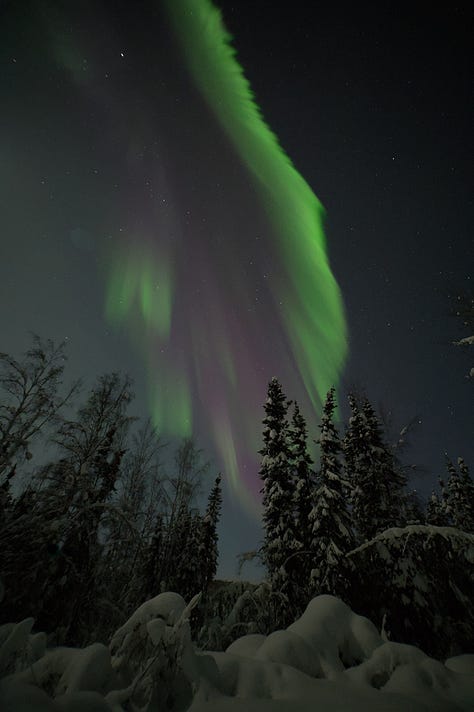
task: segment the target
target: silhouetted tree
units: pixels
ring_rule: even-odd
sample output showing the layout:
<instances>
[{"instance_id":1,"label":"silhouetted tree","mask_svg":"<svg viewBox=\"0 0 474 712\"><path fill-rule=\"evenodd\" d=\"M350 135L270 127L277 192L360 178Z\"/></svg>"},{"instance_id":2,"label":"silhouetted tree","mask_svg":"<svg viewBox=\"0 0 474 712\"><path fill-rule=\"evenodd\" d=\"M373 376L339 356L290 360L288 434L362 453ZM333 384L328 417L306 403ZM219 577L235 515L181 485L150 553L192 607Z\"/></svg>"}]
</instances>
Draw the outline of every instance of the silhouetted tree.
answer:
<instances>
[{"instance_id":1,"label":"silhouetted tree","mask_svg":"<svg viewBox=\"0 0 474 712\"><path fill-rule=\"evenodd\" d=\"M369 457L374 483L377 482L378 496L380 496L377 528L373 533L377 533L391 527L404 525L404 507L406 480L404 473L396 467L391 446L384 441L380 422L370 402L366 399L363 405L363 412L365 417L367 429L367 437L369 448Z\"/></svg>"},{"instance_id":2,"label":"silhouetted tree","mask_svg":"<svg viewBox=\"0 0 474 712\"><path fill-rule=\"evenodd\" d=\"M355 545L347 503L349 486L343 475L342 450L339 434L333 421L335 406L335 389L331 388L327 395L320 426L321 434L317 442L320 447L320 465L318 481L319 485L314 497L314 506L308 517L312 528L312 539L310 544L312 569L310 580L310 586L313 596L325 593L342 596L348 587L347 573L344 569L345 555Z\"/></svg>"},{"instance_id":3,"label":"silhouetted tree","mask_svg":"<svg viewBox=\"0 0 474 712\"><path fill-rule=\"evenodd\" d=\"M171 495L164 488L165 506L164 510L165 516L165 534L163 542L163 550L160 569L158 577L162 588L166 589L174 569L178 563L180 554L177 544L178 538L177 534L181 529L181 521L190 514L192 501L200 490L201 481L206 477L209 470L209 462L202 462L202 450L198 449L192 438L184 438L177 450L175 456L175 476L166 478L163 482L171 484Z\"/></svg>"},{"instance_id":4,"label":"silhouetted tree","mask_svg":"<svg viewBox=\"0 0 474 712\"><path fill-rule=\"evenodd\" d=\"M404 513L404 517L406 525L417 525L425 524L425 514L423 504L416 490L410 490L404 497L402 505L402 510Z\"/></svg>"},{"instance_id":5,"label":"silhouetted tree","mask_svg":"<svg viewBox=\"0 0 474 712\"><path fill-rule=\"evenodd\" d=\"M294 474L291 467L291 454L289 441L288 424L286 418L288 403L278 380L274 378L269 382L267 399L264 407L265 415L263 422L263 448L259 451L262 456L260 475L263 482L263 522L265 534L262 550L262 556L273 590L288 596L291 588L291 581L284 562L297 550L293 505L294 493Z\"/></svg>"},{"instance_id":6,"label":"silhouetted tree","mask_svg":"<svg viewBox=\"0 0 474 712\"><path fill-rule=\"evenodd\" d=\"M181 594L187 601L200 591L201 580L201 568L203 562L199 560L200 547L202 532L202 520L198 512L191 513L183 501L175 519L172 535L172 547L171 560L174 565L169 569L166 583L162 585L163 590L170 590Z\"/></svg>"},{"instance_id":7,"label":"silhouetted tree","mask_svg":"<svg viewBox=\"0 0 474 712\"><path fill-rule=\"evenodd\" d=\"M447 509L452 526L460 529L464 531L474 533L474 485L469 473L468 467L462 458L458 458L459 474L451 460L447 461L449 477L447 484Z\"/></svg>"},{"instance_id":8,"label":"silhouetted tree","mask_svg":"<svg viewBox=\"0 0 474 712\"><path fill-rule=\"evenodd\" d=\"M221 481L222 477L219 473L209 495L207 508L202 523L202 533L199 557L200 565L202 568L202 589L205 596L211 582L215 577L217 570L219 552L218 551L218 541L217 526L219 519L222 502Z\"/></svg>"},{"instance_id":9,"label":"silhouetted tree","mask_svg":"<svg viewBox=\"0 0 474 712\"><path fill-rule=\"evenodd\" d=\"M426 523L435 526L449 526L449 518L445 507L443 501L439 496L435 490L433 490L427 504L426 517Z\"/></svg>"},{"instance_id":10,"label":"silhouetted tree","mask_svg":"<svg viewBox=\"0 0 474 712\"><path fill-rule=\"evenodd\" d=\"M160 454L163 446L153 426L148 420L133 436L120 468L120 473L115 492L111 500L112 509L106 510L102 525L102 537L104 544L101 560L101 579L105 584L98 602L101 606L101 621L112 611L123 610L122 617L138 606L143 600L159 593L158 569L163 546L164 528L162 509L164 496L160 474L161 470Z\"/></svg>"},{"instance_id":11,"label":"silhouetted tree","mask_svg":"<svg viewBox=\"0 0 474 712\"><path fill-rule=\"evenodd\" d=\"M46 426L56 424L62 408L78 390L79 382L74 383L63 395L59 395L66 358L65 353L65 343L56 346L52 340L42 341L38 335L33 335L33 345L26 353L23 360L19 361L4 352L0 354L0 483L4 482L6 477L12 477L15 472L15 466L32 458L31 446L36 437L43 431Z\"/></svg>"},{"instance_id":12,"label":"silhouetted tree","mask_svg":"<svg viewBox=\"0 0 474 712\"><path fill-rule=\"evenodd\" d=\"M474 636L474 616L472 610L471 594L474 584L474 574L469 552L474 544L474 536L453 528L448 529L421 525L386 530L350 552L348 558L352 565L352 583L350 599L351 606L360 613L368 617L378 626L385 620L385 629L391 639L419 646L427 654L440 658L470 652Z\"/></svg>"},{"instance_id":13,"label":"silhouetted tree","mask_svg":"<svg viewBox=\"0 0 474 712\"><path fill-rule=\"evenodd\" d=\"M385 529L395 526L403 526L405 522L403 508L405 480L405 476L395 464L391 447L383 441L380 424L371 404L366 399L361 409L354 397L350 395L349 400L352 412L344 442L344 447L348 477L352 490L351 494L352 512L354 523L361 541L368 540Z\"/></svg>"},{"instance_id":14,"label":"silhouetted tree","mask_svg":"<svg viewBox=\"0 0 474 712\"><path fill-rule=\"evenodd\" d=\"M296 553L287 564L291 564L291 575L302 594L307 590L311 568L310 547L312 539L311 523L309 517L313 508L316 485L316 476L312 468L313 462L307 447L307 428L305 420L300 411L296 401L293 406L293 412L291 424L289 431L289 438L291 458L291 466L294 472L295 484L293 503L295 514L295 535L298 539L295 543Z\"/></svg>"},{"instance_id":15,"label":"silhouetted tree","mask_svg":"<svg viewBox=\"0 0 474 712\"><path fill-rule=\"evenodd\" d=\"M6 586L5 615L9 606L36 618L39 625L51 632L61 626L63 639L80 643L82 634L88 629L100 584L98 573L101 553L100 526L116 483L123 454L122 441L129 419L125 412L131 397L129 381L113 374L101 377L75 420L63 420L54 439L63 457L40 468L25 494L17 501L23 515L11 518L2 536L2 554L0 563ZM31 581L31 587L25 587L25 569Z\"/></svg>"}]
</instances>

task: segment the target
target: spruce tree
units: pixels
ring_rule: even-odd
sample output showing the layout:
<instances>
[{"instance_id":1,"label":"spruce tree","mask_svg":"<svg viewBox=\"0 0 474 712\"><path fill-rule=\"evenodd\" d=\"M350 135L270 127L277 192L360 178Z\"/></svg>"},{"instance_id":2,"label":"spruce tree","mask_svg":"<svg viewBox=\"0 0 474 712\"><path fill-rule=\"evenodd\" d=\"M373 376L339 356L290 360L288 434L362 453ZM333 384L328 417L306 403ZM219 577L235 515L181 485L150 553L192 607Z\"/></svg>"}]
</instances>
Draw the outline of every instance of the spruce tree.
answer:
<instances>
[{"instance_id":1,"label":"spruce tree","mask_svg":"<svg viewBox=\"0 0 474 712\"><path fill-rule=\"evenodd\" d=\"M312 468L313 462L307 447L307 429L305 420L300 411L296 401L293 407L292 421L289 433L291 457L291 463L295 478L294 502L295 516L295 531L299 539L295 544L296 553L292 561L292 573L296 584L303 593L308 586L311 568L310 547L312 539L312 534L309 516L313 508L314 495L316 487L316 481L315 474Z\"/></svg>"},{"instance_id":2,"label":"spruce tree","mask_svg":"<svg viewBox=\"0 0 474 712\"><path fill-rule=\"evenodd\" d=\"M458 459L458 463L462 488L462 505L459 517L463 524L463 530L474 534L474 482L467 464L460 456Z\"/></svg>"},{"instance_id":3,"label":"spruce tree","mask_svg":"<svg viewBox=\"0 0 474 712\"><path fill-rule=\"evenodd\" d=\"M365 416L367 425L367 434L369 446L369 456L373 477L377 482L377 489L380 497L379 508L379 521L374 534L389 528L405 524L403 508L403 504L406 496L404 490L406 486L406 477L395 465L393 452L391 446L384 442L381 425L370 402L366 399L363 406L363 412Z\"/></svg>"},{"instance_id":4,"label":"spruce tree","mask_svg":"<svg viewBox=\"0 0 474 712\"><path fill-rule=\"evenodd\" d=\"M454 514L458 508L459 504L458 500L460 499L460 483L458 474L452 461L446 456L446 467L448 475L445 492L445 505L450 525L456 526Z\"/></svg>"},{"instance_id":5,"label":"spruce tree","mask_svg":"<svg viewBox=\"0 0 474 712\"><path fill-rule=\"evenodd\" d=\"M426 524L434 526L450 526L450 521L447 509L444 483L440 478L439 482L441 490L441 496L433 489L430 499L428 501L426 513Z\"/></svg>"},{"instance_id":6,"label":"spruce tree","mask_svg":"<svg viewBox=\"0 0 474 712\"><path fill-rule=\"evenodd\" d=\"M222 476L219 474L209 495L207 508L202 523L202 534L199 559L202 573L202 585L204 594L206 593L212 580L216 576L218 561L218 541L217 528L222 502L221 482Z\"/></svg>"},{"instance_id":7,"label":"spruce tree","mask_svg":"<svg viewBox=\"0 0 474 712\"><path fill-rule=\"evenodd\" d=\"M469 474L469 470L467 465L462 458L458 458L458 463L460 472L458 473L454 464L449 460L447 461L449 477L447 484L447 506L452 526L467 532L474 532L474 484Z\"/></svg>"},{"instance_id":8,"label":"spruce tree","mask_svg":"<svg viewBox=\"0 0 474 712\"><path fill-rule=\"evenodd\" d=\"M206 511L201 521L200 530L198 558L199 565L198 580L198 590L202 592L200 603L198 607L194 609L191 621L193 634L198 633L205 621L209 599L209 588L217 573L218 559L218 544L217 525L219 520L222 501L221 481L223 477L219 473L209 495Z\"/></svg>"},{"instance_id":9,"label":"spruce tree","mask_svg":"<svg viewBox=\"0 0 474 712\"><path fill-rule=\"evenodd\" d=\"M186 502L182 501L177 509L173 520L168 523L167 531L166 546L164 552L164 559L160 575L160 585L162 591L173 591L180 593L185 577L181 570L183 566L183 553L185 549L188 535L191 525L191 514Z\"/></svg>"},{"instance_id":10,"label":"spruce tree","mask_svg":"<svg viewBox=\"0 0 474 712\"><path fill-rule=\"evenodd\" d=\"M187 602L203 589L203 563L200 557L203 528L203 522L200 513L187 511L177 525L177 546L175 550L175 557L173 563L173 572L170 578L173 583L171 589L182 596Z\"/></svg>"},{"instance_id":11,"label":"spruce tree","mask_svg":"<svg viewBox=\"0 0 474 712\"><path fill-rule=\"evenodd\" d=\"M160 592L160 584L159 575L162 562L165 533L164 517L162 513L157 513L155 524L151 539L148 544L143 560L142 575L142 597L144 601L154 597Z\"/></svg>"},{"instance_id":12,"label":"spruce tree","mask_svg":"<svg viewBox=\"0 0 474 712\"><path fill-rule=\"evenodd\" d=\"M168 551L168 559L166 563L166 575L161 581L161 591L172 591L178 593L188 600L202 589L202 563L199 558L202 535L202 519L198 512L190 510L185 502L182 502L177 512L170 538L170 547Z\"/></svg>"},{"instance_id":13,"label":"spruce tree","mask_svg":"<svg viewBox=\"0 0 474 712\"><path fill-rule=\"evenodd\" d=\"M424 652L442 659L454 655L470 651L474 637L474 617L471 603L474 580L469 557L473 536L453 528L441 531L430 526L419 526L389 529L379 534L367 543L349 552L348 559L352 562L353 574L350 601L351 607L377 624L385 620L385 628L392 640L421 647Z\"/></svg>"},{"instance_id":14,"label":"spruce tree","mask_svg":"<svg viewBox=\"0 0 474 712\"><path fill-rule=\"evenodd\" d=\"M426 524L434 526L442 526L443 524L442 520L443 516L441 510L441 505L439 497L435 490L432 490L432 492L429 499L428 499L426 511Z\"/></svg>"},{"instance_id":15,"label":"spruce tree","mask_svg":"<svg viewBox=\"0 0 474 712\"><path fill-rule=\"evenodd\" d=\"M425 524L425 514L422 503L416 490L412 490L405 495L403 503L404 520L406 525L416 525Z\"/></svg>"},{"instance_id":16,"label":"spruce tree","mask_svg":"<svg viewBox=\"0 0 474 712\"><path fill-rule=\"evenodd\" d=\"M447 486L442 478L438 479L440 490L440 502L441 512L443 513L445 522L444 526L451 526L451 515L449 510L449 506L448 491Z\"/></svg>"},{"instance_id":17,"label":"spruce tree","mask_svg":"<svg viewBox=\"0 0 474 712\"><path fill-rule=\"evenodd\" d=\"M348 476L351 486L351 498L353 519L360 541L366 541L387 528L405 525L402 505L405 495L403 489L406 483L405 477L395 466L392 450L383 440L381 427L373 408L367 399L361 409L354 396L350 395L349 400L352 412L344 443Z\"/></svg>"},{"instance_id":18,"label":"spruce tree","mask_svg":"<svg viewBox=\"0 0 474 712\"><path fill-rule=\"evenodd\" d=\"M371 478L371 473L368 442L368 431L364 416L354 395L349 393L348 399L351 409L351 414L343 443L346 467L346 477L350 487L350 502L352 510L352 517L359 541L370 539L371 527L372 507L367 498L367 492L370 496Z\"/></svg>"},{"instance_id":19,"label":"spruce tree","mask_svg":"<svg viewBox=\"0 0 474 712\"><path fill-rule=\"evenodd\" d=\"M265 412L263 423L263 448L259 451L262 456L260 475L263 482L263 522L265 534L262 549L262 558L267 570L269 581L273 589L291 597L291 579L285 564L287 560L296 551L294 513L293 509L294 485L290 461L291 455L288 437L288 424L286 419L288 404L279 381L274 377L269 384L268 395L264 408Z\"/></svg>"},{"instance_id":20,"label":"spruce tree","mask_svg":"<svg viewBox=\"0 0 474 712\"><path fill-rule=\"evenodd\" d=\"M341 595L347 588L347 580L343 562L344 556L353 546L354 542L347 502L348 483L343 477L342 447L337 429L333 421L335 406L334 395L335 391L332 387L327 395L323 410L323 414L320 426L321 435L318 441L320 452L319 486L314 497L315 502L309 517L312 533L310 548L312 552L311 562L312 566L310 585L313 594L329 593L335 595Z\"/></svg>"}]
</instances>

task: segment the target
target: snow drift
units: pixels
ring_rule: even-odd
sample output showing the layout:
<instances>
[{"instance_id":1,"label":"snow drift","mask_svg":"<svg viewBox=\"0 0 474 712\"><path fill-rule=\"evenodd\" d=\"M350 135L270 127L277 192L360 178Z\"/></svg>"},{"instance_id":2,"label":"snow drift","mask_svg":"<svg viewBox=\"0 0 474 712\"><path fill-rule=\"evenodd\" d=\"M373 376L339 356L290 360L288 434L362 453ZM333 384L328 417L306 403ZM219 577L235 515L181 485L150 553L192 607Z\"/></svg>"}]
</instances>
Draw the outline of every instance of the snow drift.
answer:
<instances>
[{"instance_id":1,"label":"snow drift","mask_svg":"<svg viewBox=\"0 0 474 712\"><path fill-rule=\"evenodd\" d=\"M444 664L429 657L415 647L386 641L368 619L354 613L340 600L328 595L316 597L310 602L302 616L285 630L278 630L269 635L251 634L234 641L224 652L197 651L191 639L189 620L192 609L199 603L199 595L187 603L176 593L163 593L143 604L113 636L108 647L98 642L85 648L46 648L46 636L42 633L32 634L33 618L0 627L0 708L5 712L105 712L181 710L196 712L309 712L317 709L335 712L470 712L474 707L474 655L464 655L448 659Z\"/></svg>"}]
</instances>

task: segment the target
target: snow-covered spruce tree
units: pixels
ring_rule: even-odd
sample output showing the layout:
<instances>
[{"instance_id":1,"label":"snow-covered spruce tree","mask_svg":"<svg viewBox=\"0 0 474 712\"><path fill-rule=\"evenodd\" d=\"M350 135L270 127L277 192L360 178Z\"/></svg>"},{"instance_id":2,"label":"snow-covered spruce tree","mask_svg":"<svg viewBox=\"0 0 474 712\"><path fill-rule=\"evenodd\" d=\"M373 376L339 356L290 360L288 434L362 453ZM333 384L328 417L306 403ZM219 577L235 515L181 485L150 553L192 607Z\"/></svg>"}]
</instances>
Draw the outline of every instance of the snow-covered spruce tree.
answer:
<instances>
[{"instance_id":1,"label":"snow-covered spruce tree","mask_svg":"<svg viewBox=\"0 0 474 712\"><path fill-rule=\"evenodd\" d=\"M404 517L406 525L420 525L425 523L425 514L423 504L416 490L412 490L407 492L404 498L403 505Z\"/></svg>"},{"instance_id":2,"label":"snow-covered spruce tree","mask_svg":"<svg viewBox=\"0 0 474 712\"><path fill-rule=\"evenodd\" d=\"M474 635L474 616L471 603L474 578L472 555L474 536L451 527L414 525L401 528L388 529L350 552L347 557L352 566L353 583L350 600L351 606L380 626L385 619L385 629L392 640L421 647L424 652L439 659L453 655L471 652Z\"/></svg>"},{"instance_id":3,"label":"snow-covered spruce tree","mask_svg":"<svg viewBox=\"0 0 474 712\"><path fill-rule=\"evenodd\" d=\"M320 466L318 480L319 485L314 496L314 505L309 515L312 537L310 544L311 560L310 588L312 595L327 594L343 596L348 586L347 572L344 567L344 556L353 548L354 542L348 505L348 484L343 475L342 448L338 432L333 420L335 407L335 389L331 388L327 394L320 426L321 434L317 442L320 447Z\"/></svg>"},{"instance_id":4,"label":"snow-covered spruce tree","mask_svg":"<svg viewBox=\"0 0 474 712\"><path fill-rule=\"evenodd\" d=\"M202 518L198 512L194 511L183 510L176 523L176 547L174 551L173 570L169 578L169 589L183 596L184 600L189 600L202 590L202 563L199 558L202 538Z\"/></svg>"},{"instance_id":5,"label":"snow-covered spruce tree","mask_svg":"<svg viewBox=\"0 0 474 712\"><path fill-rule=\"evenodd\" d=\"M457 509L458 501L460 498L460 485L458 473L452 461L446 456L446 466L448 477L445 490L443 491L444 496L445 508L450 526L454 526L453 515L453 507Z\"/></svg>"},{"instance_id":6,"label":"snow-covered spruce tree","mask_svg":"<svg viewBox=\"0 0 474 712\"><path fill-rule=\"evenodd\" d=\"M426 471L423 466L416 464L408 464L402 459L402 455L410 446L410 437L415 429L421 422L420 417L417 415L404 425L394 438L392 434L391 419L391 411L385 411L380 408L380 416L383 427L383 440L388 444L393 457L393 465L395 471L401 473L403 483L408 483L410 476L416 473ZM423 524L425 521L425 506L424 502L420 497L416 489L406 489L402 499L400 510L400 522L404 521L406 525L413 524Z\"/></svg>"},{"instance_id":7,"label":"snow-covered spruce tree","mask_svg":"<svg viewBox=\"0 0 474 712\"><path fill-rule=\"evenodd\" d=\"M269 382L267 399L264 407L265 415L263 422L263 448L259 451L262 456L260 475L263 482L262 494L264 535L262 550L262 557L273 592L279 592L290 599L293 595L292 574L292 561L298 557L289 558L298 548L294 517L294 474L291 467L291 456L288 432L287 414L288 404L279 382L275 377Z\"/></svg>"},{"instance_id":8,"label":"snow-covered spruce tree","mask_svg":"<svg viewBox=\"0 0 474 712\"><path fill-rule=\"evenodd\" d=\"M301 413L297 401L293 406L293 412L289 435L291 459L290 460L295 479L294 499L293 499L295 514L295 535L299 536L295 543L294 561L292 561L292 572L295 584L301 592L301 596L307 597L308 586L310 577L311 565L310 547L312 539L312 531L309 517L313 508L316 485L316 478L314 470L312 469L313 461L308 451L307 442L307 428L305 420Z\"/></svg>"},{"instance_id":9,"label":"snow-covered spruce tree","mask_svg":"<svg viewBox=\"0 0 474 712\"><path fill-rule=\"evenodd\" d=\"M439 493L433 490L426 506L426 523L438 527L448 527L452 524L448 501L448 490L442 478L438 476Z\"/></svg>"},{"instance_id":10,"label":"snow-covered spruce tree","mask_svg":"<svg viewBox=\"0 0 474 712\"><path fill-rule=\"evenodd\" d=\"M451 516L449 507L448 496L448 491L447 484L444 479L440 477L438 478L439 488L439 496L441 511L444 515L444 526L451 526L452 524ZM449 477L449 471L448 474Z\"/></svg>"},{"instance_id":11,"label":"snow-covered spruce tree","mask_svg":"<svg viewBox=\"0 0 474 712\"><path fill-rule=\"evenodd\" d=\"M368 429L369 454L374 475L379 481L379 491L381 496L380 505L380 528L373 533L395 526L403 526L405 522L405 516L404 505L406 497L405 490L407 482L405 474L396 466L391 446L383 440L381 425L370 402L366 399L363 405L363 412L365 416Z\"/></svg>"},{"instance_id":12,"label":"snow-covered spruce tree","mask_svg":"<svg viewBox=\"0 0 474 712\"><path fill-rule=\"evenodd\" d=\"M452 526L467 532L474 533L474 484L470 476L468 466L462 458L458 458L459 474L455 466L449 459L447 463L449 476L447 484L447 509Z\"/></svg>"},{"instance_id":13,"label":"snow-covered spruce tree","mask_svg":"<svg viewBox=\"0 0 474 712\"><path fill-rule=\"evenodd\" d=\"M441 494L439 495L434 489L427 503L426 514L426 524L434 526L450 526L450 518L448 514L446 495L446 491L443 480L439 479Z\"/></svg>"},{"instance_id":14,"label":"snow-covered spruce tree","mask_svg":"<svg viewBox=\"0 0 474 712\"><path fill-rule=\"evenodd\" d=\"M348 395L352 413L344 441L347 474L351 489L352 516L360 542L369 540L378 533L389 527L402 525L404 521L403 509L405 477L395 466L392 450L383 440L380 425L371 404L366 399L361 409L354 396Z\"/></svg>"},{"instance_id":15,"label":"snow-covered spruce tree","mask_svg":"<svg viewBox=\"0 0 474 712\"><path fill-rule=\"evenodd\" d=\"M352 509L352 519L358 539L362 541L368 538L368 531L370 527L370 518L372 513L369 509L366 499L366 491L371 483L371 473L368 443L368 435L366 422L357 400L353 394L349 394L348 398L351 412L347 429L342 443L346 466L346 476L350 489L350 502Z\"/></svg>"},{"instance_id":16,"label":"snow-covered spruce tree","mask_svg":"<svg viewBox=\"0 0 474 712\"><path fill-rule=\"evenodd\" d=\"M199 569L196 579L197 588L195 594L199 591L202 593L199 605L194 609L191 624L193 633L197 638L206 618L210 613L209 609L210 589L216 575L219 556L217 526L222 506L221 473L216 478L208 498L208 502L204 516L200 523L200 533L198 544L197 560Z\"/></svg>"},{"instance_id":17,"label":"snow-covered spruce tree","mask_svg":"<svg viewBox=\"0 0 474 712\"><path fill-rule=\"evenodd\" d=\"M459 516L460 521L463 521L463 530L474 534L474 482L469 470L467 463L460 456L458 459L458 465L460 473L462 492L462 501L461 512Z\"/></svg>"},{"instance_id":18,"label":"snow-covered spruce tree","mask_svg":"<svg viewBox=\"0 0 474 712\"><path fill-rule=\"evenodd\" d=\"M203 600L205 600L208 589L211 582L215 577L217 571L218 559L218 542L217 525L219 520L222 503L222 498L221 483L222 477L220 473L216 479L208 498L208 503L204 517L202 521L202 532L199 556L199 562L202 572L202 578Z\"/></svg>"}]
</instances>

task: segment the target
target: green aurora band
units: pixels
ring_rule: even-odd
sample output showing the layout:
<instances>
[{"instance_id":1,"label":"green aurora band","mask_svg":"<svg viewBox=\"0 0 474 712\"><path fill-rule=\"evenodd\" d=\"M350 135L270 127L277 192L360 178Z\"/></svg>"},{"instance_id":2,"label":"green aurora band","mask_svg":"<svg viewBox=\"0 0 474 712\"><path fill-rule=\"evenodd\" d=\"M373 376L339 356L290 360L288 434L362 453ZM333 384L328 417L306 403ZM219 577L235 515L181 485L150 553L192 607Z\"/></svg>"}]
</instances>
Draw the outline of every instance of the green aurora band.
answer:
<instances>
[{"instance_id":1,"label":"green aurora band","mask_svg":"<svg viewBox=\"0 0 474 712\"><path fill-rule=\"evenodd\" d=\"M302 381L308 399L317 415L328 388L337 384L347 356L347 330L341 293L329 265L323 228L324 208L281 147L276 137L265 123L231 44L231 38L223 24L220 11L208 0L163 0L164 11L192 81L248 171L272 229L275 249L284 268L279 270L272 285L272 299L294 360L294 379ZM173 325L176 291L173 250L149 242L138 256L130 246L115 252L110 268L105 312L110 321L133 323L134 336L141 335L147 356L151 407L154 423L160 431L177 436L189 434L193 430L192 377L184 363L160 361L160 346L166 343ZM256 457L261 411L256 421L249 424L239 444L232 429L232 398L227 406L220 405L210 412L208 425L232 490L247 508L257 513L258 506L245 487L240 487L239 450L246 447L248 457ZM212 343L214 361L218 362L229 392L237 399L245 374L231 343L223 337ZM195 378L199 387L203 361L210 346L197 332L193 337ZM223 334L228 334L223 317L216 311L215 322ZM294 396L287 383L288 396ZM266 382L275 374L267 373ZM157 346L150 350L151 341Z\"/></svg>"},{"instance_id":2,"label":"green aurora band","mask_svg":"<svg viewBox=\"0 0 474 712\"><path fill-rule=\"evenodd\" d=\"M274 294L284 295L284 316L286 328L293 347L293 352L312 404L317 410L331 385L337 383L347 355L347 334L343 304L340 291L329 265L323 228L324 208L281 147L276 136L266 124L256 103L249 83L236 59L236 52L230 43L232 38L224 26L220 11L208 0L165 0L164 4L185 57L187 67L200 91L253 176L275 230L275 237L278 241L291 282L290 287L285 281Z\"/></svg>"}]
</instances>

